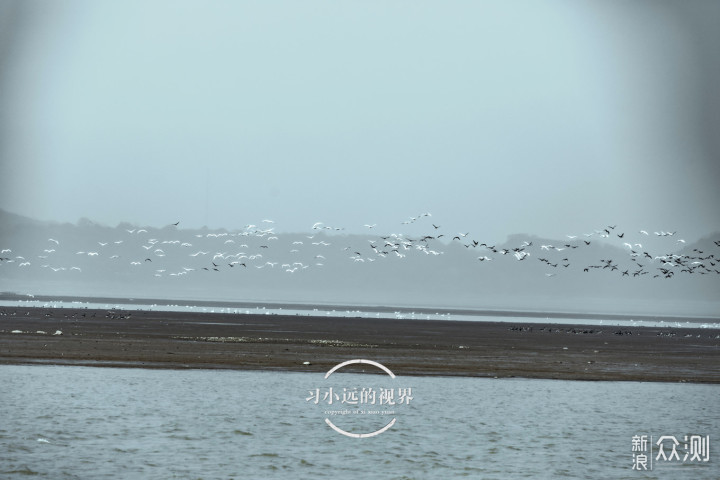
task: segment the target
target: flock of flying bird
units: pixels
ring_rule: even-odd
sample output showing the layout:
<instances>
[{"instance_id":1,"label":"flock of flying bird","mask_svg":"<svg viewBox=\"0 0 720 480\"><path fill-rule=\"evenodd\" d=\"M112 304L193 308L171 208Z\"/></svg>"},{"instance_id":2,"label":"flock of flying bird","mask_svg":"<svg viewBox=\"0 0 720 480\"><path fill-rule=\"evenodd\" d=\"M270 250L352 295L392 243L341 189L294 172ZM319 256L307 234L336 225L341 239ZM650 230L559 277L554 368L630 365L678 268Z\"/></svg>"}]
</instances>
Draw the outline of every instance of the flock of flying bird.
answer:
<instances>
[{"instance_id":1,"label":"flock of flying bird","mask_svg":"<svg viewBox=\"0 0 720 480\"><path fill-rule=\"evenodd\" d=\"M357 236L342 235L344 228L328 226L319 221L311 226L310 233L301 236L275 233L274 221L267 219L256 225L246 225L241 231L192 233L178 229L180 222L172 223L170 229L125 228L122 238L85 242L70 251L64 239L49 238L43 251L28 255L19 255L10 248L0 248L0 272L15 265L19 268L39 267L55 272L81 272L95 261L101 260L151 271L155 277L179 277L202 272L208 273L229 270L273 269L291 274L325 266L327 259L342 254L349 262L366 264L389 258L401 259L411 255L441 256L451 249L454 255L461 246L473 254L470 258L479 263L495 261L505 258L519 262L540 262L546 269L545 276L552 277L570 267L574 255L596 242L601 245L617 244L628 258L621 259L602 258L593 263L581 265L583 272L604 271L613 272L622 277L639 277L647 275L668 279L679 274L711 275L720 274L719 255L696 248L690 252L653 254L641 242L644 237L658 237L668 249L684 252L685 239L675 239L676 232L650 232L643 230L631 235L612 225L580 235L567 235L567 240L555 244L526 240L515 246L496 246L473 239L469 232L453 234L445 232L443 228L429 220L431 213L423 213L402 222L405 226L419 222L428 228L425 235L409 236L399 233L366 237L364 244L348 245L349 240L357 241ZM373 231L377 224L365 224L363 228ZM714 248L720 248L720 240L713 240ZM173 238L154 238L170 233ZM83 259L79 261L68 262L68 258ZM174 262L167 262L168 255L172 256ZM182 233L189 237L180 239Z\"/></svg>"}]
</instances>

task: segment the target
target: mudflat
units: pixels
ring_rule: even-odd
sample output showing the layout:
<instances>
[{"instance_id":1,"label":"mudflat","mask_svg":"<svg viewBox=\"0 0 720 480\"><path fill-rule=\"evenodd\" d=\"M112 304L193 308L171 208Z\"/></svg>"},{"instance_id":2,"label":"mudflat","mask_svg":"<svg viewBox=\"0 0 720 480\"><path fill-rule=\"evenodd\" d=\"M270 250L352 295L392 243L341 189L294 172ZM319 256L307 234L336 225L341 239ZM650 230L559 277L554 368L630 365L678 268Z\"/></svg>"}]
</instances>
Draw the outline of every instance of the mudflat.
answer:
<instances>
[{"instance_id":1,"label":"mudflat","mask_svg":"<svg viewBox=\"0 0 720 480\"><path fill-rule=\"evenodd\" d=\"M563 325L550 323L484 322L241 314L76 309L64 308L3 307L0 312L0 364L23 364L30 363L151 368L206 368L282 370L324 372L341 362L353 359L368 359L382 363L398 375L451 375L506 378L511 377L582 380L720 383L720 331L712 329ZM348 371L374 370L366 365L347 366Z\"/></svg>"}]
</instances>

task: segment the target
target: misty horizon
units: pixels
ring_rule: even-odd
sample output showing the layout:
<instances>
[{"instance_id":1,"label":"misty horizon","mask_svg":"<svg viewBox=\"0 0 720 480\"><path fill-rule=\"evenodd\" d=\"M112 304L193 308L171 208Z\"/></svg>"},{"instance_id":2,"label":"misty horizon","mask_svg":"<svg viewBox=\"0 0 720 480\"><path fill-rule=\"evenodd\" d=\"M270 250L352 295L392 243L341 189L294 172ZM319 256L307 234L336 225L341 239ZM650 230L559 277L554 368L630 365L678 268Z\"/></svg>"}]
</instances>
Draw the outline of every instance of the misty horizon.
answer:
<instances>
[{"instance_id":1,"label":"misty horizon","mask_svg":"<svg viewBox=\"0 0 720 480\"><path fill-rule=\"evenodd\" d=\"M496 242L515 231L553 238L617 223L638 229L679 230L692 241L720 228L720 163L717 131L720 124L718 35L715 23L720 11L717 2L587 2L569 7L563 2L418 2L408 9L397 3L337 4L284 2L279 9L252 2L204 3L191 1L111 4L76 0L51 5L33 0L0 4L0 208L45 221L74 222L83 217L102 224L167 225L181 220L183 226L233 229L268 217L288 231L302 231L317 221L345 226L349 233L362 233L364 223L392 232L408 216L431 211L451 233L469 230Z\"/></svg>"},{"instance_id":2,"label":"misty horizon","mask_svg":"<svg viewBox=\"0 0 720 480\"><path fill-rule=\"evenodd\" d=\"M702 316L718 314L718 303L714 294L720 286L720 232L691 243L680 237L681 232L634 232L611 224L600 230L552 239L530 234L510 234L503 242L488 242L471 232L447 232L436 216L417 217L413 224L425 234L383 233L367 226L365 234L349 233L338 226L325 228L318 223L306 232L278 232L270 219L238 231L179 228L180 224L160 228L125 225L106 227L89 222L76 224L41 222L0 211L2 223L9 227L0 233L0 291L41 295L152 298L321 304L392 305L445 308L563 310L593 313L631 313Z\"/></svg>"},{"instance_id":3,"label":"misty horizon","mask_svg":"<svg viewBox=\"0 0 720 480\"><path fill-rule=\"evenodd\" d=\"M717 2L586 2L568 7L565 2L416 2L410 9L399 3L337 4L283 2L280 9L250 2L107 3L78 0L52 4L31 0L0 3L0 209L0 248L14 251L0 262L0 287L6 290L104 295L112 292L190 298L262 299L482 306L554 306L593 311L718 312L714 233L720 232L720 136L719 80ZM247 243L246 253L225 240ZM223 228L229 237L206 236Z\"/></svg>"}]
</instances>

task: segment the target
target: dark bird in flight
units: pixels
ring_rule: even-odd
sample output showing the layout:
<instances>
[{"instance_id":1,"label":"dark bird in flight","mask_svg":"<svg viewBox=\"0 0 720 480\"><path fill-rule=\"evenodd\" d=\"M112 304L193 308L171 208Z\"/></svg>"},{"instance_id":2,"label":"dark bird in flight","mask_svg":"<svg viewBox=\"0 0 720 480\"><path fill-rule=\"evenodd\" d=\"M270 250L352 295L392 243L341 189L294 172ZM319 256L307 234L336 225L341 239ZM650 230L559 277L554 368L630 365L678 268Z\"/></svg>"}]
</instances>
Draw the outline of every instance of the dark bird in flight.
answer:
<instances>
[{"instance_id":1,"label":"dark bird in flight","mask_svg":"<svg viewBox=\"0 0 720 480\"><path fill-rule=\"evenodd\" d=\"M620 238L623 238L624 236L624 232L621 234L616 235Z\"/></svg>"},{"instance_id":2,"label":"dark bird in flight","mask_svg":"<svg viewBox=\"0 0 720 480\"><path fill-rule=\"evenodd\" d=\"M174 226L178 226L179 224L179 220L178 222L171 224Z\"/></svg>"}]
</instances>

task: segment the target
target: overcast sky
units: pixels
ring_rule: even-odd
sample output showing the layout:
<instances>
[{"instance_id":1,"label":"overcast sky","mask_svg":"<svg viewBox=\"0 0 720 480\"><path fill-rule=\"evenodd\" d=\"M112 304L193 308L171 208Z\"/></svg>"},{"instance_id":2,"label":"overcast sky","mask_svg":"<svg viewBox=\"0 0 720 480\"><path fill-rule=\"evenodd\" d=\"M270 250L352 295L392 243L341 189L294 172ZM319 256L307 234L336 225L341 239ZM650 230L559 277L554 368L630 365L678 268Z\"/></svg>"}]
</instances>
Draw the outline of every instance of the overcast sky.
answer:
<instances>
[{"instance_id":1,"label":"overcast sky","mask_svg":"<svg viewBox=\"0 0 720 480\"><path fill-rule=\"evenodd\" d=\"M118 1L0 2L0 208L39 219L75 222L82 216L111 226L123 221L160 227L180 220L181 226L237 228L269 217L280 231L308 230L318 220L359 233L367 223L394 233L408 217L429 211L438 225L495 241L517 231L555 237L618 223L626 229L678 230L689 240L720 229L720 104L717 87L720 82L720 4L715 1L388 1L366 2L306 1Z\"/></svg>"}]
</instances>

